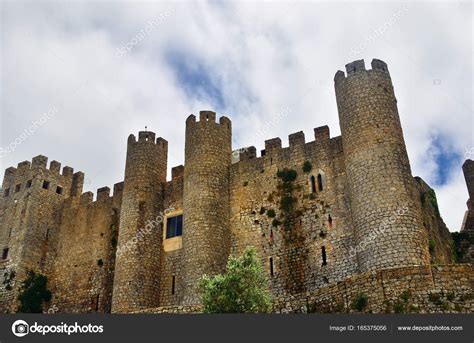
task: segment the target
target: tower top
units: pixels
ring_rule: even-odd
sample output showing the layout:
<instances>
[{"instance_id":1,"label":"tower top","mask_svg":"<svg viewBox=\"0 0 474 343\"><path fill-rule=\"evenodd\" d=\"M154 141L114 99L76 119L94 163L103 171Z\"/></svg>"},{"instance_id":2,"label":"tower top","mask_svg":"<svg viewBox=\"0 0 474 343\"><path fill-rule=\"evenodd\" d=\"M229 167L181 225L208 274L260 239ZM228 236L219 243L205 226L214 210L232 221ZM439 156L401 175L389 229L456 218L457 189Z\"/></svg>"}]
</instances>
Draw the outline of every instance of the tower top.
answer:
<instances>
[{"instance_id":1,"label":"tower top","mask_svg":"<svg viewBox=\"0 0 474 343\"><path fill-rule=\"evenodd\" d=\"M362 58L361 60L357 60L345 65L346 75L343 71L339 70L336 73L334 78L335 84L346 78L347 73L347 78L354 74L361 72L366 72L365 62ZM372 70L382 71L389 74L387 65L384 61L377 59L373 59L371 63Z\"/></svg>"}]
</instances>

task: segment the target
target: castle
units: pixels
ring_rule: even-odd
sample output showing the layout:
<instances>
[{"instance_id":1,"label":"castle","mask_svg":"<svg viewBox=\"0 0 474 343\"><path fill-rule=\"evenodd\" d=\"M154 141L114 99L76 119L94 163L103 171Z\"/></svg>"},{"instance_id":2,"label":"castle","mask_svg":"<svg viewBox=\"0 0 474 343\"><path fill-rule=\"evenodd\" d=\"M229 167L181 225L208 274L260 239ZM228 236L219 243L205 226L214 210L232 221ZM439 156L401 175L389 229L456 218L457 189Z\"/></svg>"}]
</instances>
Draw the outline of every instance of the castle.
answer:
<instances>
[{"instance_id":1,"label":"castle","mask_svg":"<svg viewBox=\"0 0 474 343\"><path fill-rule=\"evenodd\" d=\"M352 301L360 294L367 294L369 312L393 311L401 296L409 290L410 311L433 312L473 312L472 290L473 270L471 264L453 264L450 234L439 215L433 190L422 179L412 177L391 78L385 62L375 59L367 71L363 59L346 64L346 73L338 71L334 78L341 136L331 138L328 126L314 128L314 140L307 142L302 131L289 135L289 147L282 147L281 138L267 139L259 157L254 146L233 151L231 120L209 111L201 111L198 118L191 114L186 120L185 164L172 168L171 180L167 181L167 141L149 130L128 137L124 182L114 184L112 196L108 187L98 188L95 202L91 192L83 192L84 174L53 160L47 168L47 158L40 155L5 170L0 207L0 241L3 252L1 261L0 308L3 312L16 312L21 282L29 269L47 276L52 296L50 304L62 313L128 313L197 312L200 305L198 282L201 275L223 273L229 255L240 255L248 245L255 247L269 280L275 312L315 312L353 311ZM474 199L473 165L471 160L465 169L470 198Z\"/></svg>"}]
</instances>

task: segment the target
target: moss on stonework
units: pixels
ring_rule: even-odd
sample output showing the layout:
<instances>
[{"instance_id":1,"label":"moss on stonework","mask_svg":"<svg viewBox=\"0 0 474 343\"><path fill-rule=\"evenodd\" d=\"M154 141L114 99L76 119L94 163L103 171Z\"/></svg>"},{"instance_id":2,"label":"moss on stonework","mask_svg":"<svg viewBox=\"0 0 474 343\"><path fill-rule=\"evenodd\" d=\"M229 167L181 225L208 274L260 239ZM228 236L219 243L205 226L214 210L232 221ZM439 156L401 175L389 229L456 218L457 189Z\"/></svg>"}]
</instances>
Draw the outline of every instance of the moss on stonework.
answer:
<instances>
[{"instance_id":1,"label":"moss on stonework","mask_svg":"<svg viewBox=\"0 0 474 343\"><path fill-rule=\"evenodd\" d=\"M304 173L308 173L312 170L312 166L311 162L306 160L303 164L303 167L302 168Z\"/></svg>"}]
</instances>

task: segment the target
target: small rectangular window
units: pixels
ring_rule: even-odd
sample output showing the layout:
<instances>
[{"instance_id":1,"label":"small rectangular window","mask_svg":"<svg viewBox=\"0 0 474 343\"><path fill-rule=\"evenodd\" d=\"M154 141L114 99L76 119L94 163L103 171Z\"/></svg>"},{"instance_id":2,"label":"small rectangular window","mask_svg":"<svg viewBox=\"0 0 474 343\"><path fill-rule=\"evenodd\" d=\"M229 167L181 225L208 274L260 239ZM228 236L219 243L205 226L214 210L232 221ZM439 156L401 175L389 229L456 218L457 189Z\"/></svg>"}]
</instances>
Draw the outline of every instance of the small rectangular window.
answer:
<instances>
[{"instance_id":1,"label":"small rectangular window","mask_svg":"<svg viewBox=\"0 0 474 343\"><path fill-rule=\"evenodd\" d=\"M8 258L9 248L4 248L2 254L2 259L4 260Z\"/></svg>"},{"instance_id":2,"label":"small rectangular window","mask_svg":"<svg viewBox=\"0 0 474 343\"><path fill-rule=\"evenodd\" d=\"M15 187L15 193L19 192L21 189L21 184L17 184Z\"/></svg>"},{"instance_id":3,"label":"small rectangular window","mask_svg":"<svg viewBox=\"0 0 474 343\"><path fill-rule=\"evenodd\" d=\"M8 197L10 192L10 189L8 188L9 189L5 189L4 193L4 197Z\"/></svg>"},{"instance_id":4,"label":"small rectangular window","mask_svg":"<svg viewBox=\"0 0 474 343\"><path fill-rule=\"evenodd\" d=\"M327 265L327 259L325 246L323 246L321 247L322 259L322 264L323 266Z\"/></svg>"},{"instance_id":5,"label":"small rectangular window","mask_svg":"<svg viewBox=\"0 0 474 343\"><path fill-rule=\"evenodd\" d=\"M43 184L42 188L44 189L48 189L49 188L49 184L51 184L47 181L44 181Z\"/></svg>"},{"instance_id":6,"label":"small rectangular window","mask_svg":"<svg viewBox=\"0 0 474 343\"><path fill-rule=\"evenodd\" d=\"M32 180L28 180L26 184L26 188L30 188L32 185Z\"/></svg>"},{"instance_id":7,"label":"small rectangular window","mask_svg":"<svg viewBox=\"0 0 474 343\"><path fill-rule=\"evenodd\" d=\"M64 189L60 186L57 186L56 191L57 194L62 194L63 190Z\"/></svg>"},{"instance_id":8,"label":"small rectangular window","mask_svg":"<svg viewBox=\"0 0 474 343\"><path fill-rule=\"evenodd\" d=\"M183 218L182 214L177 216L167 218L166 233L166 238L170 238L178 236L182 236Z\"/></svg>"}]
</instances>

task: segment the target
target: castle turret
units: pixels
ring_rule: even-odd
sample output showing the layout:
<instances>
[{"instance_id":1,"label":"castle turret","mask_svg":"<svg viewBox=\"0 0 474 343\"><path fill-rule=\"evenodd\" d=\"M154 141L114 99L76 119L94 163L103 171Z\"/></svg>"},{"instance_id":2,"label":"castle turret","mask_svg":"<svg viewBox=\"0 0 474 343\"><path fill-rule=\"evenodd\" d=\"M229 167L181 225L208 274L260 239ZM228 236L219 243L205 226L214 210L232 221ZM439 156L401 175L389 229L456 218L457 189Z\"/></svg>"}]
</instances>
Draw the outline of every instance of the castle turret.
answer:
<instances>
[{"instance_id":1,"label":"castle turret","mask_svg":"<svg viewBox=\"0 0 474 343\"><path fill-rule=\"evenodd\" d=\"M166 182L167 154L167 141L161 138L156 139L153 132L143 131L139 133L138 142L133 134L128 139L125 173L117 251L112 304L112 311L123 313L159 306L159 288L160 252L162 241L162 232L156 217L162 209L161 194L162 183Z\"/></svg>"},{"instance_id":2,"label":"castle turret","mask_svg":"<svg viewBox=\"0 0 474 343\"><path fill-rule=\"evenodd\" d=\"M429 264L429 255L426 232L422 228L420 201L416 194L401 126L391 78L385 62L373 59L371 70L366 70L363 60L355 61L346 65L347 76L341 71L337 72L334 80L349 190L351 212L355 233L355 245L360 271L365 271L398 266L420 265Z\"/></svg>"},{"instance_id":3,"label":"castle turret","mask_svg":"<svg viewBox=\"0 0 474 343\"><path fill-rule=\"evenodd\" d=\"M201 111L199 122L193 114L187 118L186 125L184 181L183 206L184 210L183 244L184 254L184 290L183 303L187 305L201 303L198 288L198 279L204 274L210 275L223 272L229 254L230 246L229 218L230 212L229 187L229 169L231 162L231 121L223 116L216 124L216 113L209 111Z\"/></svg>"},{"instance_id":4,"label":"castle turret","mask_svg":"<svg viewBox=\"0 0 474 343\"><path fill-rule=\"evenodd\" d=\"M464 162L464 163L462 167L466 183L468 190L469 198L472 206L472 202L474 202L474 161L469 159Z\"/></svg>"}]
</instances>

